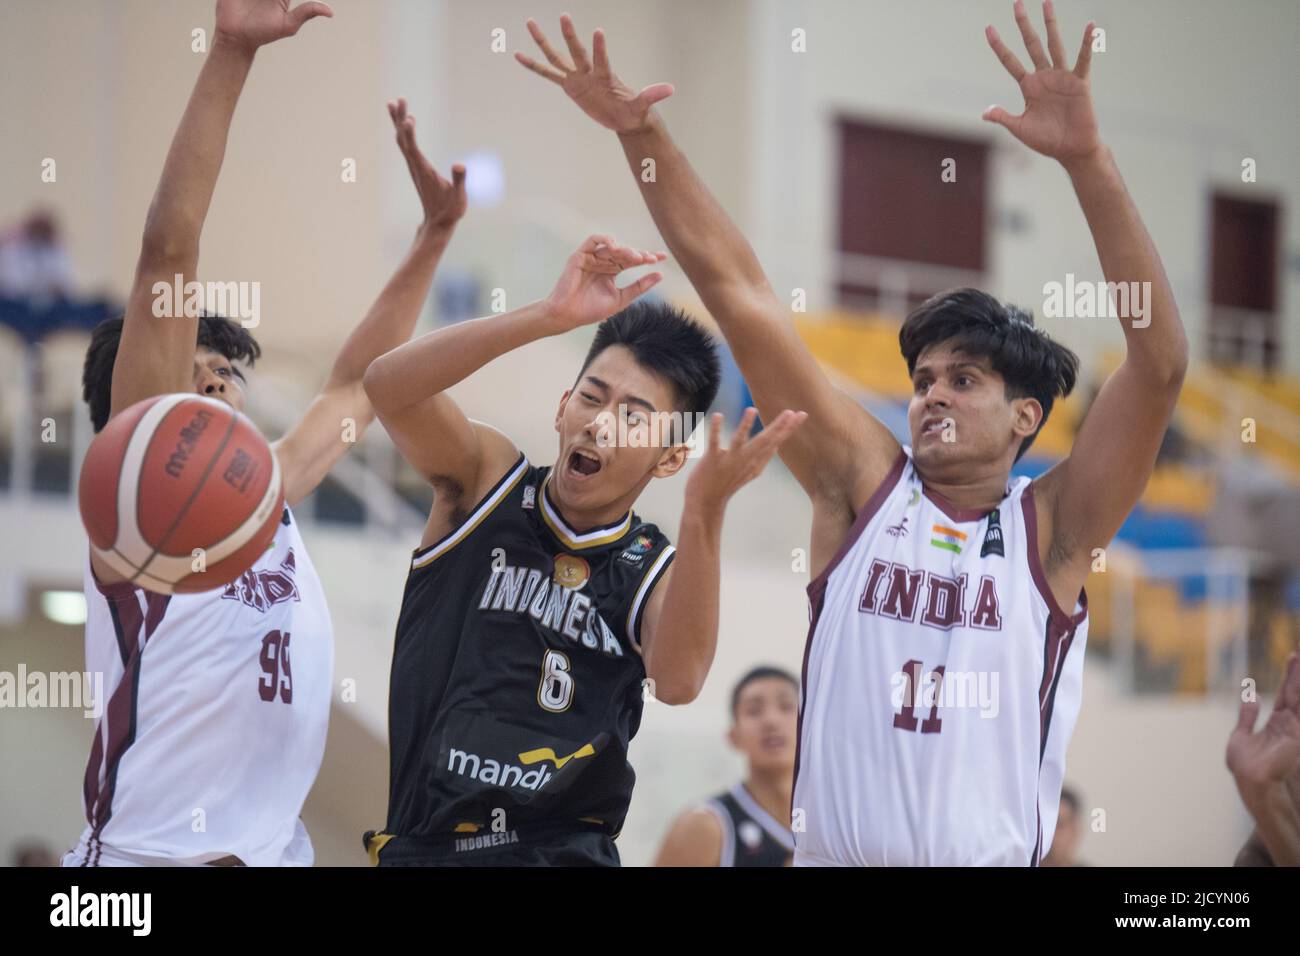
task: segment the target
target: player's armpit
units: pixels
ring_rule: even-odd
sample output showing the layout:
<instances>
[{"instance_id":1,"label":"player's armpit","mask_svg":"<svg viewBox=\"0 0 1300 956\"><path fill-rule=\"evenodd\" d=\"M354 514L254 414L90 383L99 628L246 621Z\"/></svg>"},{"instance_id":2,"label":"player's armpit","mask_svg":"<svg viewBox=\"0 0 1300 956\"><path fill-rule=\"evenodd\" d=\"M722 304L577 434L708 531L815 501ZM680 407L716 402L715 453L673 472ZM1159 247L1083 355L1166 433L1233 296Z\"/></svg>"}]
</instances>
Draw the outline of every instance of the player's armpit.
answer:
<instances>
[{"instance_id":1,"label":"player's armpit","mask_svg":"<svg viewBox=\"0 0 1300 956\"><path fill-rule=\"evenodd\" d=\"M1040 526L1040 557L1054 591L1071 597L1061 605L1070 607L1089 570L1095 550L1107 547L1141 496L1154 469L1157 455L1181 389L1181 375L1165 380L1145 373L1140 364L1128 359L1107 379L1080 427L1069 456L1034 481Z\"/></svg>"},{"instance_id":2,"label":"player's armpit","mask_svg":"<svg viewBox=\"0 0 1300 956\"><path fill-rule=\"evenodd\" d=\"M685 811L679 815L670 828L654 862L654 867L719 867L723 838L722 827L715 814L706 808L698 807Z\"/></svg>"}]
</instances>

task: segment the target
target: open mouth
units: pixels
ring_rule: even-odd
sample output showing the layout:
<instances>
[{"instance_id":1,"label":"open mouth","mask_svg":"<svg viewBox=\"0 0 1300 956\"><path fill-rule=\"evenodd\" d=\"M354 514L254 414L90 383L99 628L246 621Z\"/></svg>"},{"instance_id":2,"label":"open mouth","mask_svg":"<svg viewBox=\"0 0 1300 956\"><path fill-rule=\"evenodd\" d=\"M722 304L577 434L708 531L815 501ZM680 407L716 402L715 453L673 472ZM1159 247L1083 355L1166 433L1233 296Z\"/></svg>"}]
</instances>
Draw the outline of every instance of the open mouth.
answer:
<instances>
[{"instance_id":1,"label":"open mouth","mask_svg":"<svg viewBox=\"0 0 1300 956\"><path fill-rule=\"evenodd\" d=\"M947 423L947 419L933 419L923 424L921 432L922 437L940 433L945 429Z\"/></svg>"},{"instance_id":2,"label":"open mouth","mask_svg":"<svg viewBox=\"0 0 1300 956\"><path fill-rule=\"evenodd\" d=\"M591 453L580 449L576 449L571 452L567 464L567 470L571 475L581 478L589 477L599 472L602 467L601 459Z\"/></svg>"}]
</instances>

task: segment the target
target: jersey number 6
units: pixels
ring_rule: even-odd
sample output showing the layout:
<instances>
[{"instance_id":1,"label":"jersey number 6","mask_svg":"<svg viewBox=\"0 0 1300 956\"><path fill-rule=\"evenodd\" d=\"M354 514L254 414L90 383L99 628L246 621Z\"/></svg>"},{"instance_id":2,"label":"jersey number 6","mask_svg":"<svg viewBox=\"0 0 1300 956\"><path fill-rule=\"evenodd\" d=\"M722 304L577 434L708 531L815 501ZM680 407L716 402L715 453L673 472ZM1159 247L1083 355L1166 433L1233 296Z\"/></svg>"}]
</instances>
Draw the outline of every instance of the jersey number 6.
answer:
<instances>
[{"instance_id":1,"label":"jersey number 6","mask_svg":"<svg viewBox=\"0 0 1300 956\"><path fill-rule=\"evenodd\" d=\"M548 649L544 658L537 698L540 706L549 712L560 713L566 711L571 705L574 688L573 679L569 672L570 664L568 657L564 653Z\"/></svg>"}]
</instances>

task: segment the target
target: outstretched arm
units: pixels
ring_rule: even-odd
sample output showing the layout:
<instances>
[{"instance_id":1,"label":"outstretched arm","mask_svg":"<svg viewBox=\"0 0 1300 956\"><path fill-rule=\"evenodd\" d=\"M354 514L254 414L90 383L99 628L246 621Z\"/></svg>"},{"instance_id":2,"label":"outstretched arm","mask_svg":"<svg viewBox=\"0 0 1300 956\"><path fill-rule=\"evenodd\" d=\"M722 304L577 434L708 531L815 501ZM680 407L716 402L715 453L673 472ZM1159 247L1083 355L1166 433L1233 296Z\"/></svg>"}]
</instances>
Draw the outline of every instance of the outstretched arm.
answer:
<instances>
[{"instance_id":1,"label":"outstretched arm","mask_svg":"<svg viewBox=\"0 0 1300 956\"><path fill-rule=\"evenodd\" d=\"M426 334L374 360L364 376L364 388L381 421L409 463L440 492L436 507L453 510L458 502L473 503L496 481L518 454L513 444L493 428L469 420L445 391L497 358L535 340L603 320L623 308L659 282L663 275L653 272L620 289L614 279L628 268L660 262L666 255L621 247L609 236L592 236L570 257L553 293L545 299L505 314L464 322ZM433 519L425 536L438 537Z\"/></svg>"},{"instance_id":2,"label":"outstretched arm","mask_svg":"<svg viewBox=\"0 0 1300 956\"><path fill-rule=\"evenodd\" d=\"M1106 280L1137 292L1127 296L1130 314L1120 317L1127 346L1126 359L1105 383L1081 427L1070 456L1037 481L1047 512L1040 526L1040 550L1047 550L1045 568L1063 606L1071 608L1091 561L1092 548L1106 547L1141 495L1154 468L1157 450L1173 413L1189 358L1184 330L1160 257L1124 184L1113 157L1100 138L1092 105L1089 80L1093 24L1088 23L1074 69L1070 69L1050 0L1043 4L1048 38L1046 52L1027 16L1022 0L1016 0L1015 16L1034 68L1028 72L990 25L986 32L991 47L1020 87L1026 110L1018 117L992 106L983 117L1006 128L1025 145L1060 162L1067 171L1091 231Z\"/></svg>"},{"instance_id":3,"label":"outstretched arm","mask_svg":"<svg viewBox=\"0 0 1300 956\"><path fill-rule=\"evenodd\" d=\"M711 418L708 451L689 476L674 563L656 586L647 604L641 638L643 661L655 698L669 704L684 704L694 700L702 688L715 655L719 625L721 528L727 503L739 489L758 476L777 451L795 435L808 416L803 412L781 411L756 439L750 437L757 413L751 407L743 415L729 449L721 449L722 414L716 413Z\"/></svg>"},{"instance_id":4,"label":"outstretched arm","mask_svg":"<svg viewBox=\"0 0 1300 956\"><path fill-rule=\"evenodd\" d=\"M570 17L564 16L560 24L573 61L572 66L553 49L536 23L529 20L529 29L550 65L546 66L520 53L515 56L522 65L557 84L594 120L617 133L650 212L668 246L726 337L765 421L771 421L784 409L802 409L812 417L815 427L798 430L782 448L782 457L813 500L853 513L885 476L900 448L890 432L846 394L833 387L798 335L786 308L771 287L749 243L696 174L673 141L653 105L673 94L672 86L660 82L636 94L611 72L603 31L594 34L591 57L579 40ZM641 175L647 159L654 162L654 182Z\"/></svg>"},{"instance_id":5,"label":"outstretched arm","mask_svg":"<svg viewBox=\"0 0 1300 956\"><path fill-rule=\"evenodd\" d=\"M172 142L148 214L113 374L111 416L139 401L158 394L189 391L193 383L198 317L181 314L157 316L154 312L155 282L171 285L179 274L182 284L195 278L202 229L221 167L232 117L257 47L294 34L309 18L333 15L326 3L305 2L290 10L287 0L218 0L213 42Z\"/></svg>"},{"instance_id":6,"label":"outstretched arm","mask_svg":"<svg viewBox=\"0 0 1300 956\"><path fill-rule=\"evenodd\" d=\"M275 445L284 477L286 501L291 505L309 495L375 416L362 384L369 363L410 338L439 262L466 207L464 166L453 166L451 182L441 177L420 151L415 138L415 119L408 114L405 99L388 104L397 139L423 207L423 218L412 247L365 317L350 335L338 355L325 385L296 425ZM345 421L353 424L345 433Z\"/></svg>"}]
</instances>

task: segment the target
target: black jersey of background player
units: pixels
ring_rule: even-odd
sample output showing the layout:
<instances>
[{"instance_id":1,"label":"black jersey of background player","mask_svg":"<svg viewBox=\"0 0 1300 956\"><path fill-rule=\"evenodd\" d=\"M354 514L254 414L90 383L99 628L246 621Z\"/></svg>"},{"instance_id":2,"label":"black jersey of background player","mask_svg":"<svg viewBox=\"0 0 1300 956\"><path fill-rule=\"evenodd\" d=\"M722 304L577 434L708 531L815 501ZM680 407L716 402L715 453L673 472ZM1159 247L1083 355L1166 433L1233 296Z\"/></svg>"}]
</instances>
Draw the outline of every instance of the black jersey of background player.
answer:
<instances>
[{"instance_id":1,"label":"black jersey of background player","mask_svg":"<svg viewBox=\"0 0 1300 956\"><path fill-rule=\"evenodd\" d=\"M639 628L647 597L672 560L674 550L655 526L642 523L632 511L615 524L578 533L567 525L545 490L550 467L531 467L523 455L456 529L435 544L415 552L406 584L395 640L389 710L391 761L387 832L399 836L436 836L494 826L579 821L600 824L616 834L623 824L635 777L627 758L627 746L639 727L645 672L639 648Z\"/></svg>"},{"instance_id":2,"label":"black jersey of background player","mask_svg":"<svg viewBox=\"0 0 1300 956\"><path fill-rule=\"evenodd\" d=\"M791 865L794 849L793 837L789 827L782 825L758 804L741 783L729 790L712 798L704 804L717 815L723 831L723 838L719 865L725 867L774 867Z\"/></svg>"}]
</instances>

